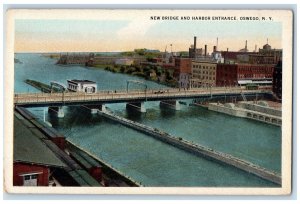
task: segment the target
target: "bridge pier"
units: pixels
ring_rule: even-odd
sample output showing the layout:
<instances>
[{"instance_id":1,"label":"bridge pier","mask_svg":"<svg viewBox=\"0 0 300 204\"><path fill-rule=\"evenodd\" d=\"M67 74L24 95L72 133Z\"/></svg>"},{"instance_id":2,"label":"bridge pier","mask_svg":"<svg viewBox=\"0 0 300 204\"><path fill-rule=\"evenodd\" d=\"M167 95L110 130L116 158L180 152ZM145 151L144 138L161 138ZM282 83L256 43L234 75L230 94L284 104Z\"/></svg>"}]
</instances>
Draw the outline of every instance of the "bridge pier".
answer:
<instances>
[{"instance_id":1,"label":"bridge pier","mask_svg":"<svg viewBox=\"0 0 300 204\"><path fill-rule=\"evenodd\" d=\"M176 100L162 100L164 101L160 101L160 107L163 108L169 108L175 110L180 110L180 105L178 101Z\"/></svg>"},{"instance_id":2,"label":"bridge pier","mask_svg":"<svg viewBox=\"0 0 300 204\"><path fill-rule=\"evenodd\" d=\"M64 113L63 108L62 106L56 107L58 106L52 107L51 106L48 108L48 112L55 112L56 113L58 118L63 118L64 117Z\"/></svg>"},{"instance_id":3,"label":"bridge pier","mask_svg":"<svg viewBox=\"0 0 300 204\"><path fill-rule=\"evenodd\" d=\"M106 109L105 105L103 104L99 104L101 105L84 105L82 106L90 110L91 112L91 114L97 114L98 112L98 110L105 111Z\"/></svg>"},{"instance_id":4,"label":"bridge pier","mask_svg":"<svg viewBox=\"0 0 300 204\"><path fill-rule=\"evenodd\" d=\"M144 102L134 102L132 103L127 103L126 105L126 109L134 110L139 112L144 113L146 112L146 108L145 107Z\"/></svg>"}]
</instances>

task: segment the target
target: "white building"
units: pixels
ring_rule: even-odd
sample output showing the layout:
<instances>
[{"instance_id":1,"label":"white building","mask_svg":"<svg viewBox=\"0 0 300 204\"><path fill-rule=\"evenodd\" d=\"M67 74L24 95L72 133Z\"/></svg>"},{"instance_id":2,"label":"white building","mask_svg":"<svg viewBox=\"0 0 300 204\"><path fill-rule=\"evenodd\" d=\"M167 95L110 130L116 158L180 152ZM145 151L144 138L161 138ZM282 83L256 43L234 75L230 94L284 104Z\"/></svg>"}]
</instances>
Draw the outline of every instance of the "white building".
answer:
<instances>
[{"instance_id":1,"label":"white building","mask_svg":"<svg viewBox=\"0 0 300 204\"><path fill-rule=\"evenodd\" d=\"M221 52L216 51L216 52L211 53L212 58L212 62L213 61L217 63L224 63L224 58L222 57Z\"/></svg>"},{"instance_id":2,"label":"white building","mask_svg":"<svg viewBox=\"0 0 300 204\"><path fill-rule=\"evenodd\" d=\"M68 84L68 90L75 92L82 92L89 93L93 93L97 92L97 86L96 82L91 81L87 80L80 80L75 79L71 80L67 80Z\"/></svg>"}]
</instances>

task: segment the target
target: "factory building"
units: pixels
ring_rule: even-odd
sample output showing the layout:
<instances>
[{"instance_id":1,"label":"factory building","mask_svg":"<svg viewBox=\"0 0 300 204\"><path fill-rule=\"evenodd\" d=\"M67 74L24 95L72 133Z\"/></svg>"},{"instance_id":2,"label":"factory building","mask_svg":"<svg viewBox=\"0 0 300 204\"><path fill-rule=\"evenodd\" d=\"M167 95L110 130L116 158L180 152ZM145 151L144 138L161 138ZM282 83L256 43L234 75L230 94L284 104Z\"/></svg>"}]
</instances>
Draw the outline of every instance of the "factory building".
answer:
<instances>
[{"instance_id":1,"label":"factory building","mask_svg":"<svg viewBox=\"0 0 300 204\"><path fill-rule=\"evenodd\" d=\"M213 62L197 61L192 61L192 73L191 86L192 88L205 87L215 86L216 84L216 77L217 67L217 63Z\"/></svg>"}]
</instances>

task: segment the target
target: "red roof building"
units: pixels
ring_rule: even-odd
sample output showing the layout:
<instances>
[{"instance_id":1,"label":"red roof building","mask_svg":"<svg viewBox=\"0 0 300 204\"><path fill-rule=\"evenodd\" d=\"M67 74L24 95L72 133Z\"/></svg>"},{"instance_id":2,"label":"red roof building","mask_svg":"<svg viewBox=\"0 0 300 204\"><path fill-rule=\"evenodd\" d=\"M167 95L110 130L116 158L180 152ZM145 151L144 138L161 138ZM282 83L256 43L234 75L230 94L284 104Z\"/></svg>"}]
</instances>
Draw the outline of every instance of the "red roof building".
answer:
<instances>
[{"instance_id":1,"label":"red roof building","mask_svg":"<svg viewBox=\"0 0 300 204\"><path fill-rule=\"evenodd\" d=\"M14 144L13 167L13 186L49 186L49 182L50 176L55 169L61 169L67 166L58 158L56 156L37 136L38 133L33 129L28 127L30 124L17 114L16 113L14 120Z\"/></svg>"}]
</instances>

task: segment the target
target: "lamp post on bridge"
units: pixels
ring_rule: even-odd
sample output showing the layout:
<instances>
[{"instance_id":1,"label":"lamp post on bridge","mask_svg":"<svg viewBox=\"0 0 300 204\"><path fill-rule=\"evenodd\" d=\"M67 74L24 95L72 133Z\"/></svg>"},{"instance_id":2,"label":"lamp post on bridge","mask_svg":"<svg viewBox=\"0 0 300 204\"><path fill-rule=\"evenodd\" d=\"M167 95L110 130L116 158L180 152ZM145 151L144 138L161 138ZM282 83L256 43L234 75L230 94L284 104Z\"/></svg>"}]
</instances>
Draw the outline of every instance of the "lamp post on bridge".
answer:
<instances>
[{"instance_id":1,"label":"lamp post on bridge","mask_svg":"<svg viewBox=\"0 0 300 204\"><path fill-rule=\"evenodd\" d=\"M129 83L134 83L142 85L145 87L145 98L147 101L147 95L146 94L147 90L147 86L144 82L133 80L128 80L127 83L127 87L126 91L128 94L129 88Z\"/></svg>"}]
</instances>

